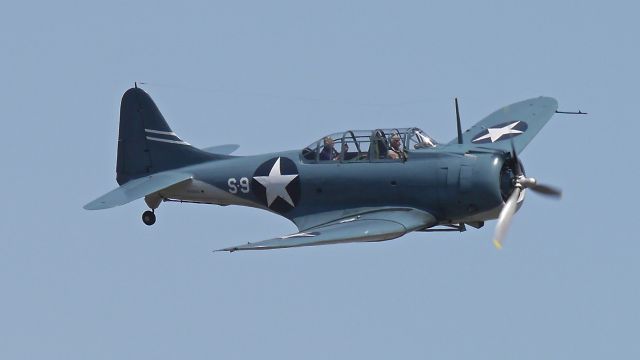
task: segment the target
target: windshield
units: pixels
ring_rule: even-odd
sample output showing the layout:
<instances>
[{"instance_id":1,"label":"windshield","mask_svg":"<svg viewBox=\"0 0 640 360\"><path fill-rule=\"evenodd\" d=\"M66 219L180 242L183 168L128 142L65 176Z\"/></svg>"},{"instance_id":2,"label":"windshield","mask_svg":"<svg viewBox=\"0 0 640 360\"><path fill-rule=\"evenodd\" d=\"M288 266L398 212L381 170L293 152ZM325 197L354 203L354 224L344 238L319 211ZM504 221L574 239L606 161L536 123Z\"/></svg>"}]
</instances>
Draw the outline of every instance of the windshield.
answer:
<instances>
[{"instance_id":1,"label":"windshield","mask_svg":"<svg viewBox=\"0 0 640 360\"><path fill-rule=\"evenodd\" d=\"M398 129L354 130L328 135L316 141L303 149L302 154L303 159L314 162L332 162L339 161L343 162L362 161L407 160L407 152L420 149L433 148L439 144L419 128L401 128Z\"/></svg>"},{"instance_id":2,"label":"windshield","mask_svg":"<svg viewBox=\"0 0 640 360\"><path fill-rule=\"evenodd\" d=\"M409 148L415 149L432 148L437 146L437 142L421 130L417 128L412 128L410 134L408 134L409 138Z\"/></svg>"}]
</instances>

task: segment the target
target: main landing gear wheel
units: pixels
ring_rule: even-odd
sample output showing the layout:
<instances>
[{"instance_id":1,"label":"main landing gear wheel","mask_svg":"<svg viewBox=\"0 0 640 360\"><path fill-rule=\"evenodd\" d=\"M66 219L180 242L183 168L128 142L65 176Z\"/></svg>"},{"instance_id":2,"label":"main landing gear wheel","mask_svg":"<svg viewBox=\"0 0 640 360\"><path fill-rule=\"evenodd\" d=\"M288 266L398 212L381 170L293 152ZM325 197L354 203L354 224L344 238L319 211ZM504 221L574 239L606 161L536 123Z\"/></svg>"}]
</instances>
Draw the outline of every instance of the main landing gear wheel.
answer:
<instances>
[{"instance_id":1,"label":"main landing gear wheel","mask_svg":"<svg viewBox=\"0 0 640 360\"><path fill-rule=\"evenodd\" d=\"M142 215L142 219L145 224L149 226L153 225L156 221L156 217L153 211L145 211Z\"/></svg>"}]
</instances>

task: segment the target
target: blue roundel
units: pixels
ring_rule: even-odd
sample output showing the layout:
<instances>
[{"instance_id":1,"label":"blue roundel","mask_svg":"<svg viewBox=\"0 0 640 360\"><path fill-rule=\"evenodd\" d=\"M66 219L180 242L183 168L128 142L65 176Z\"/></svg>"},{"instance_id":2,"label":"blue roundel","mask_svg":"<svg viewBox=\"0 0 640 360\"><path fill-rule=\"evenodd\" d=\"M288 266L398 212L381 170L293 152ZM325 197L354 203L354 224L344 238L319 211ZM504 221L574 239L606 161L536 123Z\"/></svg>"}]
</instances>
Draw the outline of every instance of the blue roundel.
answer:
<instances>
[{"instance_id":1,"label":"blue roundel","mask_svg":"<svg viewBox=\"0 0 640 360\"><path fill-rule=\"evenodd\" d=\"M518 136L526 132L528 125L523 121L513 120L499 124L493 125L487 129L480 132L470 141L475 144L490 143L505 140Z\"/></svg>"}]
</instances>

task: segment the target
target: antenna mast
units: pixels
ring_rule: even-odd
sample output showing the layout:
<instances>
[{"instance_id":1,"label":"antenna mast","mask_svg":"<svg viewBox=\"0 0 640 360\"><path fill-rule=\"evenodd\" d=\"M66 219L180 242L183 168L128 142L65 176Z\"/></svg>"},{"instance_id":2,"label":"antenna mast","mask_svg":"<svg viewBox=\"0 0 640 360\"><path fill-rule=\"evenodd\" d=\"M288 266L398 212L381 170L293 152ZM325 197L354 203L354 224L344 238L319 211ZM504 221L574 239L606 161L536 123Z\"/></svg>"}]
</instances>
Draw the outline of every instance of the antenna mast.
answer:
<instances>
[{"instance_id":1,"label":"antenna mast","mask_svg":"<svg viewBox=\"0 0 640 360\"><path fill-rule=\"evenodd\" d=\"M456 97L455 100L455 106L456 112L457 126L458 140L458 144L463 144L462 132L461 125L459 109L458 103L458 99Z\"/></svg>"}]
</instances>

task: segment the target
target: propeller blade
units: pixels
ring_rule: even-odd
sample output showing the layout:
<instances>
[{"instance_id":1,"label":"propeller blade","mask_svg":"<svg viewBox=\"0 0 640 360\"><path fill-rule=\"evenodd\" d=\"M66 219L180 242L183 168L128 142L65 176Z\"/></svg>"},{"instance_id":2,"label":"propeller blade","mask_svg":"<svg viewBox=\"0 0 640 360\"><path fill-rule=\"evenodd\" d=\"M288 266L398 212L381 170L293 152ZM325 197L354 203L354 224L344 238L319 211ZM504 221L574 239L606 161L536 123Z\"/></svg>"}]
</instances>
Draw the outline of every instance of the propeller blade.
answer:
<instances>
[{"instance_id":1,"label":"propeller blade","mask_svg":"<svg viewBox=\"0 0 640 360\"><path fill-rule=\"evenodd\" d=\"M540 194L559 199L562 195L562 191L558 188L553 187L548 185L540 184L535 184L534 186L528 187L532 190Z\"/></svg>"},{"instance_id":2,"label":"propeller blade","mask_svg":"<svg viewBox=\"0 0 640 360\"><path fill-rule=\"evenodd\" d=\"M498 249L502 249L502 243L509 227L513 216L517 208L517 201L519 197L522 190L520 187L515 187L513 192L508 199L505 205L500 213L496 226L494 238L493 242L494 246Z\"/></svg>"}]
</instances>

